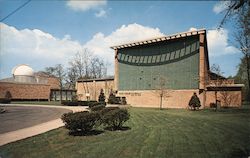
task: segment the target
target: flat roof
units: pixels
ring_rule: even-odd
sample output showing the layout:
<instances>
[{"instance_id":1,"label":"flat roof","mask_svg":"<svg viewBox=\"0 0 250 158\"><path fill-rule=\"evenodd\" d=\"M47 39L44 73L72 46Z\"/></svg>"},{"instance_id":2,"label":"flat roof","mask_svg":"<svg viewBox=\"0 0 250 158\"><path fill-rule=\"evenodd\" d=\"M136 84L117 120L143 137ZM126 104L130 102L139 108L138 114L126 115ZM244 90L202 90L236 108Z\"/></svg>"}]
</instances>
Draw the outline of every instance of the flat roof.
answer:
<instances>
[{"instance_id":1,"label":"flat roof","mask_svg":"<svg viewBox=\"0 0 250 158\"><path fill-rule=\"evenodd\" d=\"M130 43L123 44L109 47L115 50L125 48L132 47L140 45L144 45L152 43L156 43L158 42L170 40L184 37L196 35L202 34L206 33L206 30L204 29L200 29L198 30L185 32L173 34L172 35L164 36L158 38L150 39L142 41L138 41Z\"/></svg>"},{"instance_id":2,"label":"flat roof","mask_svg":"<svg viewBox=\"0 0 250 158\"><path fill-rule=\"evenodd\" d=\"M101 78L87 79L78 79L77 82L86 82L99 81L105 81L114 80L114 77L109 77L105 78Z\"/></svg>"},{"instance_id":3,"label":"flat roof","mask_svg":"<svg viewBox=\"0 0 250 158\"><path fill-rule=\"evenodd\" d=\"M244 87L244 84L224 84L222 85L217 85L219 86L212 85L208 85L205 87L210 88L214 88L218 87L216 88L229 87Z\"/></svg>"}]
</instances>

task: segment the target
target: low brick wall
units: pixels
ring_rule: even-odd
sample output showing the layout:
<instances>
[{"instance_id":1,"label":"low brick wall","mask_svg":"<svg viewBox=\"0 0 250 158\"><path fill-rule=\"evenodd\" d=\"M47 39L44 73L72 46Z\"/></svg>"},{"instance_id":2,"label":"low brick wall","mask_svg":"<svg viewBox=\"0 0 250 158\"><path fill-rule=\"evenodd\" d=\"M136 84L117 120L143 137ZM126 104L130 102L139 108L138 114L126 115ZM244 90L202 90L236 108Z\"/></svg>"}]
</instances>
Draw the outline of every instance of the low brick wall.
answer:
<instances>
[{"instance_id":1,"label":"low brick wall","mask_svg":"<svg viewBox=\"0 0 250 158\"><path fill-rule=\"evenodd\" d=\"M160 95L158 91L148 90L144 90L146 91L119 91L117 95L117 96L126 97L127 101L127 103L134 107L150 107L159 108L160 106ZM188 105L189 101L195 91L198 95L199 93L198 89L193 89L191 90L169 90L166 97L163 97L162 102L162 107L165 108L188 108ZM200 97L199 94L198 97Z\"/></svg>"},{"instance_id":2,"label":"low brick wall","mask_svg":"<svg viewBox=\"0 0 250 158\"><path fill-rule=\"evenodd\" d=\"M190 90L169 90L167 97L163 97L162 102L162 107L165 108L188 108L188 104L194 92L196 92L196 93L200 100L201 104L201 108L208 107L210 106L210 103L215 103L215 98L214 91L208 91L204 92L204 90L200 95L198 89L194 89ZM117 95L118 96L122 97L126 97L127 101L127 103L134 107L150 107L159 108L160 106L160 97L159 92L151 90L146 90L148 91L119 91ZM241 91L220 91L219 90L217 99L220 101L221 107L240 107L242 104L242 98Z\"/></svg>"},{"instance_id":3,"label":"low brick wall","mask_svg":"<svg viewBox=\"0 0 250 158\"><path fill-rule=\"evenodd\" d=\"M12 99L17 100L30 100L39 99L48 100L50 96L50 85L40 84L32 84L12 83L0 82L0 97L4 97L6 92L8 91L11 93Z\"/></svg>"}]
</instances>

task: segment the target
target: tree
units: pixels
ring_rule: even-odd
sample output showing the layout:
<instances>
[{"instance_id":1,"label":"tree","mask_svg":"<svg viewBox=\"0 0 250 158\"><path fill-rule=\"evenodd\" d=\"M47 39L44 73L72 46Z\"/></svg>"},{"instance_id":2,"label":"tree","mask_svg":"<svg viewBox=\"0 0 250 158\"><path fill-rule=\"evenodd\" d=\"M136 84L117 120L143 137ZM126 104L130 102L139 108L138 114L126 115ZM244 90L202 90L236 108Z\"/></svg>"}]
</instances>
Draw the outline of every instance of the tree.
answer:
<instances>
[{"instance_id":1,"label":"tree","mask_svg":"<svg viewBox=\"0 0 250 158\"><path fill-rule=\"evenodd\" d=\"M112 89L111 90L109 95L108 102L110 104L118 104L119 103Z\"/></svg>"},{"instance_id":2,"label":"tree","mask_svg":"<svg viewBox=\"0 0 250 158\"><path fill-rule=\"evenodd\" d=\"M54 76L58 79L59 83L58 81L58 85L60 88L60 100L62 103L62 90L64 86L64 83L66 74L65 74L63 66L60 64L58 64L53 67L47 67L45 68L45 72L49 74L50 75Z\"/></svg>"},{"instance_id":3,"label":"tree","mask_svg":"<svg viewBox=\"0 0 250 158\"><path fill-rule=\"evenodd\" d=\"M67 82L74 87L75 87L75 84L78 79L79 79L100 78L105 77L107 72L107 66L105 65L103 60L97 56L94 56L92 52L85 48L85 49L82 50L76 53L73 59L69 61L69 66L67 76Z\"/></svg>"},{"instance_id":4,"label":"tree","mask_svg":"<svg viewBox=\"0 0 250 158\"><path fill-rule=\"evenodd\" d=\"M105 103L105 96L103 90L104 89L101 89L100 94L98 100L100 103Z\"/></svg>"},{"instance_id":5,"label":"tree","mask_svg":"<svg viewBox=\"0 0 250 158\"><path fill-rule=\"evenodd\" d=\"M234 45L240 50L243 55L244 62L246 69L245 69L247 76L247 81L243 83L247 86L248 92L250 88L250 40L250 1L248 0L239 0L237 1L226 1L225 6L226 4L226 8L224 11L224 17L220 23L219 28L223 27L224 24L229 20L231 20L235 25L236 30L233 36L235 40ZM250 98L249 96L248 94L248 98Z\"/></svg>"},{"instance_id":6,"label":"tree","mask_svg":"<svg viewBox=\"0 0 250 158\"><path fill-rule=\"evenodd\" d=\"M158 78L159 82L156 84L154 92L160 99L160 103L159 107L160 105L160 109L161 111L163 107L162 102L163 98L171 97L170 96L170 91L171 90L167 89L166 84L167 84L167 80L166 78L161 76L161 77Z\"/></svg>"},{"instance_id":7,"label":"tree","mask_svg":"<svg viewBox=\"0 0 250 158\"><path fill-rule=\"evenodd\" d=\"M241 63L238 66L238 70L236 76L234 78L236 83L242 83L246 86L243 87L243 93L245 100L250 101L250 92L249 85L247 77L248 76L247 73L247 66L246 68L247 64L244 62L247 62L246 58L245 60L246 57L244 57L241 59ZM249 62L248 60L248 65L250 65L250 61Z\"/></svg>"},{"instance_id":8,"label":"tree","mask_svg":"<svg viewBox=\"0 0 250 158\"><path fill-rule=\"evenodd\" d=\"M231 19L239 18L237 17L241 14L242 10L244 10L250 6L250 1L246 0L240 0L234 1L236 0L233 0L229 1L223 1L225 6L226 6L224 10L222 11L224 14L224 16L220 23L219 27L218 27L219 29L223 27L223 25L229 20L233 20Z\"/></svg>"},{"instance_id":9,"label":"tree","mask_svg":"<svg viewBox=\"0 0 250 158\"><path fill-rule=\"evenodd\" d=\"M224 82L225 78L222 76L223 72L221 70L220 66L215 64L213 64L211 68L212 73L210 74L213 74L213 78L211 75L210 78L211 79L210 83L213 84L214 88L211 89L215 92L215 99L216 109L217 111L218 103L218 95L219 87L221 87L221 86Z\"/></svg>"},{"instance_id":10,"label":"tree","mask_svg":"<svg viewBox=\"0 0 250 158\"><path fill-rule=\"evenodd\" d=\"M189 102L189 107L190 105L191 109L196 110L196 108L199 108L201 106L200 101L196 93L194 93Z\"/></svg>"},{"instance_id":11,"label":"tree","mask_svg":"<svg viewBox=\"0 0 250 158\"><path fill-rule=\"evenodd\" d=\"M248 13L242 13L239 17L237 21L237 31L234 35L236 43L236 47L241 51L243 55L243 59L242 63L245 64L245 69L247 77L246 76L248 89L250 89L250 9L248 8L246 12Z\"/></svg>"}]
</instances>

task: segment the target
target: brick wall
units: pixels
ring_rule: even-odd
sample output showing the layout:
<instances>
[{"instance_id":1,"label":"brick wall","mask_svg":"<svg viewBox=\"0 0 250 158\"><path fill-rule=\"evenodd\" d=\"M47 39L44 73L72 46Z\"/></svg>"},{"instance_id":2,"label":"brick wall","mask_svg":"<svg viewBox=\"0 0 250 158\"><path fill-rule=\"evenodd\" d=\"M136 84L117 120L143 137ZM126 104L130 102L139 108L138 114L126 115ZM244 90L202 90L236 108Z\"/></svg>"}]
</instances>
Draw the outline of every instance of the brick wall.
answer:
<instances>
[{"instance_id":1,"label":"brick wall","mask_svg":"<svg viewBox=\"0 0 250 158\"><path fill-rule=\"evenodd\" d=\"M89 93L90 95L90 100L98 100L99 95L102 88L104 91L104 93L106 97L107 100L112 89L113 91L114 89L114 80L106 80L104 81L98 81L78 82L76 85L78 99L83 100L87 100L86 94Z\"/></svg>"},{"instance_id":2,"label":"brick wall","mask_svg":"<svg viewBox=\"0 0 250 158\"><path fill-rule=\"evenodd\" d=\"M50 94L50 87L49 85L41 84L30 84L12 83L0 82L0 97L4 97L7 90L8 91L11 93L12 97L12 99L47 99L48 101Z\"/></svg>"}]
</instances>

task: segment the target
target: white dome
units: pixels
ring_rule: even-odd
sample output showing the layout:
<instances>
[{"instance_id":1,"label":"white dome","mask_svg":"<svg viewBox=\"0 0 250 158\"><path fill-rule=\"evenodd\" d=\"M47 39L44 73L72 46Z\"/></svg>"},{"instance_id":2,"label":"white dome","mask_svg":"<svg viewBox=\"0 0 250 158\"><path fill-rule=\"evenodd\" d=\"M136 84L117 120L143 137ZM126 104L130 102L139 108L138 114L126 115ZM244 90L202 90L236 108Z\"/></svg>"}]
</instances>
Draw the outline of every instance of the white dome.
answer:
<instances>
[{"instance_id":1,"label":"white dome","mask_svg":"<svg viewBox=\"0 0 250 158\"><path fill-rule=\"evenodd\" d=\"M12 74L15 76L33 76L34 74L34 72L32 68L27 65L23 64L21 65L19 65L17 66L12 69Z\"/></svg>"}]
</instances>

